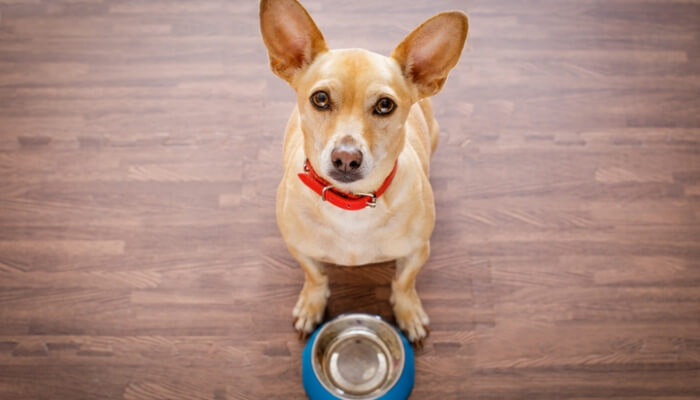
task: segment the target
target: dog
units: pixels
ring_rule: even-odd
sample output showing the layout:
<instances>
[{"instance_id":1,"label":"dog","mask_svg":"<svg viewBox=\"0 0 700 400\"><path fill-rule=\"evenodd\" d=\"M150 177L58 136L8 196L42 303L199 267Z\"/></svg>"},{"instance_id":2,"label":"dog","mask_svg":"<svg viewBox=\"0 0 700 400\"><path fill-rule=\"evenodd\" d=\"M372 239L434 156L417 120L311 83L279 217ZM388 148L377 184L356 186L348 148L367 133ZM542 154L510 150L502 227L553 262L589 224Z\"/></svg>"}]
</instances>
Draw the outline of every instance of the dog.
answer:
<instances>
[{"instance_id":1,"label":"dog","mask_svg":"<svg viewBox=\"0 0 700 400\"><path fill-rule=\"evenodd\" d=\"M305 271L305 282L292 313L294 328L304 337L322 320L330 293L323 263L351 266L396 260L396 273L392 280L391 301L396 321L411 342L421 343L428 334L429 321L415 288L416 276L428 258L435 219L434 197L429 180L429 162L438 142L438 125L433 116L430 98L441 90L449 72L459 60L468 33L468 17L460 11L442 12L425 21L406 37L388 57L361 49L329 50L322 34L306 10L295 0L262 0L260 4L260 27L272 71L295 89L297 103L288 121L283 146L284 173L276 196L276 215L279 229L290 252Z\"/></svg>"}]
</instances>

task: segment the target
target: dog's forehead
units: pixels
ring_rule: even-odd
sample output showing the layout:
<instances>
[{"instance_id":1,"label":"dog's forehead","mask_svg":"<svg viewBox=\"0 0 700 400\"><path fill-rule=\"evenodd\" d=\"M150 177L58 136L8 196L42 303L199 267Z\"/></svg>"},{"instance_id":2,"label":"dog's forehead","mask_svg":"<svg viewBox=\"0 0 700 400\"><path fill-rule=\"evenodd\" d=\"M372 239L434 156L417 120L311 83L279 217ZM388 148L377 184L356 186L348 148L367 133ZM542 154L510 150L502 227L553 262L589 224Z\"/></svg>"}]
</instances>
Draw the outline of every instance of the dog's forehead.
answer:
<instances>
[{"instance_id":1,"label":"dog's forehead","mask_svg":"<svg viewBox=\"0 0 700 400\"><path fill-rule=\"evenodd\" d=\"M391 58L362 49L341 49L337 50L332 50L319 57L310 70L310 74L316 81L324 79L337 79L343 82L354 82L358 84L365 85L372 83L380 83L392 86L400 82L401 73L397 63Z\"/></svg>"}]
</instances>

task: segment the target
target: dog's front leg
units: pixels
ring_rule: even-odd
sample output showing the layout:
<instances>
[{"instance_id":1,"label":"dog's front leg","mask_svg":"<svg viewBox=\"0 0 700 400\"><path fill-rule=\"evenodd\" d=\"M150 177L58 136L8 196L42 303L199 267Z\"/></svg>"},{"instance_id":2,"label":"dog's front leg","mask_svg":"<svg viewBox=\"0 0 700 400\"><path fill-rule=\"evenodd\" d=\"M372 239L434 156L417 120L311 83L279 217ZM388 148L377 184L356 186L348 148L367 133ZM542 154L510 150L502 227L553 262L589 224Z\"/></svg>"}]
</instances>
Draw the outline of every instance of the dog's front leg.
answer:
<instances>
[{"instance_id":1,"label":"dog's front leg","mask_svg":"<svg viewBox=\"0 0 700 400\"><path fill-rule=\"evenodd\" d=\"M394 315L399 326L408 335L408 339L412 342L421 344L423 339L428 335L429 331L428 326L429 320L427 315L423 309L420 299L415 288L415 280L419 270L424 264L429 257L430 249L429 243L427 243L409 256L396 260L396 273L392 283L392 290L391 301L394 311Z\"/></svg>"},{"instance_id":2,"label":"dog's front leg","mask_svg":"<svg viewBox=\"0 0 700 400\"><path fill-rule=\"evenodd\" d=\"M313 331L314 327L322 320L326 305L327 299L330 294L328 283L328 279L323 268L323 264L306 256L302 255L295 251L291 251L292 255L299 263L305 271L305 280L304 285L292 313L294 328L299 332L300 338L304 338Z\"/></svg>"}]
</instances>

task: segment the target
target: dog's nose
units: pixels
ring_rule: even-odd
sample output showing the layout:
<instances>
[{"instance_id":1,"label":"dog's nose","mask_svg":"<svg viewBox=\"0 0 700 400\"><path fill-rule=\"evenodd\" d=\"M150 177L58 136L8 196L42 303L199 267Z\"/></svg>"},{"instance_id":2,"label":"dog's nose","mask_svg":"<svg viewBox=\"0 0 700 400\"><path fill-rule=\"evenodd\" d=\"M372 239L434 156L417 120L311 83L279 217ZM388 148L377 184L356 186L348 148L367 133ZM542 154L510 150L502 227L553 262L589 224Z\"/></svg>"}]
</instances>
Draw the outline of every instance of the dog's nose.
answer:
<instances>
[{"instance_id":1,"label":"dog's nose","mask_svg":"<svg viewBox=\"0 0 700 400\"><path fill-rule=\"evenodd\" d=\"M362 160L362 152L355 148L349 148L346 146L341 146L334 149L331 154L331 160L335 169L340 172L344 172L345 173L355 171L361 166Z\"/></svg>"}]
</instances>

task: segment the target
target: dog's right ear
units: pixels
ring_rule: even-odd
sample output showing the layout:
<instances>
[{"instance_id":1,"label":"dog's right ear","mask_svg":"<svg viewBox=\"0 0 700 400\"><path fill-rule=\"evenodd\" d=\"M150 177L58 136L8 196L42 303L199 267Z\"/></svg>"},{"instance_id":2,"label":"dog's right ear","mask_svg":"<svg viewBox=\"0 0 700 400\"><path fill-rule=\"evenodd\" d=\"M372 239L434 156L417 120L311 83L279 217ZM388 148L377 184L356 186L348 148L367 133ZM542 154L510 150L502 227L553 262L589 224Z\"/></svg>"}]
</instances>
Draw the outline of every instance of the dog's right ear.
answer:
<instances>
[{"instance_id":1,"label":"dog's right ear","mask_svg":"<svg viewBox=\"0 0 700 400\"><path fill-rule=\"evenodd\" d=\"M268 51L272 71L287 82L291 83L297 73L306 67L320 54L328 50L324 38L312 19L304 8L295 0L261 0L260 7L260 27L263 39Z\"/></svg>"}]
</instances>

